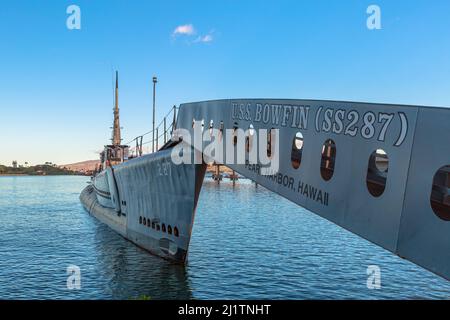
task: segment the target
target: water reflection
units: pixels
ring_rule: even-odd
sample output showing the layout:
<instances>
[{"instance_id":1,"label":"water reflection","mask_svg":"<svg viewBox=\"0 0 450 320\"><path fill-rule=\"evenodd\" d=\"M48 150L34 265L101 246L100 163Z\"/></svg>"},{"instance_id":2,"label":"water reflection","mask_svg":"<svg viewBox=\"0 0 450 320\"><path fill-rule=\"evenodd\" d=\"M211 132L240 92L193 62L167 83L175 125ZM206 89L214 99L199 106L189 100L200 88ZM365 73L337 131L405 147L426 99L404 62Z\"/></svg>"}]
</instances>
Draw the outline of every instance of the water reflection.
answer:
<instances>
[{"instance_id":1,"label":"water reflection","mask_svg":"<svg viewBox=\"0 0 450 320\"><path fill-rule=\"evenodd\" d=\"M95 237L97 257L96 262L99 268L105 272L107 279L107 287L104 293L114 298L129 299L145 296L153 299L192 299L192 291L190 288L188 276L185 266L168 262L152 255L116 234L103 225L96 222L97 228Z\"/></svg>"}]
</instances>

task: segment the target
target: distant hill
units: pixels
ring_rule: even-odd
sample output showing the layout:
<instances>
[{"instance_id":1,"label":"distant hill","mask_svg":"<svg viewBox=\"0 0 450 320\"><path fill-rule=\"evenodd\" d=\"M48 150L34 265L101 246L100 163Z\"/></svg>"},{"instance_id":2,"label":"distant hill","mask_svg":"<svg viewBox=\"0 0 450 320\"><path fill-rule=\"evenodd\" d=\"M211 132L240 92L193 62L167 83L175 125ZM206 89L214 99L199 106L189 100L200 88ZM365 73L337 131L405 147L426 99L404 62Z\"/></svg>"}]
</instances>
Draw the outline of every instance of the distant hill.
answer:
<instances>
[{"instance_id":1,"label":"distant hill","mask_svg":"<svg viewBox=\"0 0 450 320\"><path fill-rule=\"evenodd\" d=\"M88 161L84 161L70 164L60 165L58 167L73 171L80 172L92 171L100 164L100 160L86 160Z\"/></svg>"},{"instance_id":2,"label":"distant hill","mask_svg":"<svg viewBox=\"0 0 450 320\"><path fill-rule=\"evenodd\" d=\"M78 173L62 168L57 167L52 165L40 165L28 167L18 167L16 168L0 165L0 175L74 175Z\"/></svg>"}]
</instances>

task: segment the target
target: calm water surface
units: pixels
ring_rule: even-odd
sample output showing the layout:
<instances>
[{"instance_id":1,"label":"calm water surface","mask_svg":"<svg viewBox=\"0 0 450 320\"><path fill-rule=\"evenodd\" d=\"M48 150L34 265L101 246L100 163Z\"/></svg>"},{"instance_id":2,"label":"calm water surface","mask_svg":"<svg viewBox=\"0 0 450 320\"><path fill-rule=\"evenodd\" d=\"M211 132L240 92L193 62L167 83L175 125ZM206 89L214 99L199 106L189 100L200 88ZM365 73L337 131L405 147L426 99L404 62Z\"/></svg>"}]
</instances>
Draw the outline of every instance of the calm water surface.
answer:
<instances>
[{"instance_id":1,"label":"calm water surface","mask_svg":"<svg viewBox=\"0 0 450 320\"><path fill-rule=\"evenodd\" d=\"M88 179L84 177L0 177L0 299L128 299L146 295L154 299L339 299L356 298L370 299L401 298L450 298L450 283L365 241L272 193L247 181L241 181L233 188L228 182L218 186L209 179L205 180L196 217L190 249L189 262L185 267L172 264L151 255L127 241L96 220L83 210L78 198ZM366 284L367 279L366 270L368 265L378 265L381 269L382 289L368 290ZM67 290L67 268L70 264L81 267L81 290Z\"/></svg>"}]
</instances>

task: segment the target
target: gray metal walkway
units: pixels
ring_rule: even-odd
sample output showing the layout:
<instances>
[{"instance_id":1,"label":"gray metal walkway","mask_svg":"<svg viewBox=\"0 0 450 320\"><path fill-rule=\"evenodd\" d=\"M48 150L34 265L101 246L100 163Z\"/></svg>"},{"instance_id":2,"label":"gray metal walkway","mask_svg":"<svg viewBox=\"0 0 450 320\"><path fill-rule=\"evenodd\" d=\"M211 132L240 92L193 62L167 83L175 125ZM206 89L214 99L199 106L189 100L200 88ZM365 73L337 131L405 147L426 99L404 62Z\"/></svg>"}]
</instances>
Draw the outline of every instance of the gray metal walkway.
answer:
<instances>
[{"instance_id":1,"label":"gray metal walkway","mask_svg":"<svg viewBox=\"0 0 450 320\"><path fill-rule=\"evenodd\" d=\"M450 109L445 108L329 101L295 100L245 100L236 99L181 104L177 120L177 129L183 128L194 134L193 122L202 124L204 131L211 127L222 130L236 128L252 131L278 129L279 148L269 147L269 154L279 150L279 170L269 175L263 175L259 164L226 164L232 169L305 208L370 241L445 278L450 280ZM247 150L251 144L252 134L248 134L245 141Z\"/></svg>"}]
</instances>

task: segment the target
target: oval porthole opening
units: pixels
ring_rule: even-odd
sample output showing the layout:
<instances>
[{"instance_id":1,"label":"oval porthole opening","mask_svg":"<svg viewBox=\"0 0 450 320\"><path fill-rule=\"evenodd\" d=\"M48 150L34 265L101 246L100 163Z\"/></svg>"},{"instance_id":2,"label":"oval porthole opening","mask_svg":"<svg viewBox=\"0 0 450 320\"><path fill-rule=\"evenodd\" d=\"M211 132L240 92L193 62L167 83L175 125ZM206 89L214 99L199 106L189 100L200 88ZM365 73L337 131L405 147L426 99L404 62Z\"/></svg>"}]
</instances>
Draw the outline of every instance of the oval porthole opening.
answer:
<instances>
[{"instance_id":1,"label":"oval porthole opening","mask_svg":"<svg viewBox=\"0 0 450 320\"><path fill-rule=\"evenodd\" d=\"M276 129L272 128L267 132L267 157L271 159L273 154L272 145L274 144L272 143L275 139L275 130Z\"/></svg>"},{"instance_id":2,"label":"oval porthole opening","mask_svg":"<svg viewBox=\"0 0 450 320\"><path fill-rule=\"evenodd\" d=\"M143 225L146 226L146 219L144 216L143 221Z\"/></svg>"},{"instance_id":3,"label":"oval porthole opening","mask_svg":"<svg viewBox=\"0 0 450 320\"><path fill-rule=\"evenodd\" d=\"M155 222L152 222L151 227L152 225L152 229L155 229L156 225Z\"/></svg>"},{"instance_id":4,"label":"oval porthole opening","mask_svg":"<svg viewBox=\"0 0 450 320\"><path fill-rule=\"evenodd\" d=\"M210 120L209 131L209 132L212 137L214 125L214 121L212 120Z\"/></svg>"},{"instance_id":5,"label":"oval porthole opening","mask_svg":"<svg viewBox=\"0 0 450 320\"><path fill-rule=\"evenodd\" d=\"M387 153L382 149L377 149L370 155L368 165L366 180L366 184L369 192L372 196L376 197L380 197L384 192L386 187L388 171L389 167L389 159Z\"/></svg>"},{"instance_id":6,"label":"oval porthole opening","mask_svg":"<svg viewBox=\"0 0 450 320\"><path fill-rule=\"evenodd\" d=\"M298 169L300 167L301 163L302 154L303 148L303 136L301 132L297 132L293 140L291 154L291 162L292 166L294 169Z\"/></svg>"},{"instance_id":7,"label":"oval porthole opening","mask_svg":"<svg viewBox=\"0 0 450 320\"><path fill-rule=\"evenodd\" d=\"M139 224L142 224L142 216L140 216L139 219Z\"/></svg>"},{"instance_id":8,"label":"oval porthole opening","mask_svg":"<svg viewBox=\"0 0 450 320\"><path fill-rule=\"evenodd\" d=\"M436 173L433 178L432 191L431 189L430 201L431 207L434 213L441 219L445 221L450 221L450 165L447 165L440 168Z\"/></svg>"},{"instance_id":9,"label":"oval porthole opening","mask_svg":"<svg viewBox=\"0 0 450 320\"><path fill-rule=\"evenodd\" d=\"M220 122L219 131L219 141L222 141L224 129L224 122L222 121Z\"/></svg>"},{"instance_id":10,"label":"oval porthole opening","mask_svg":"<svg viewBox=\"0 0 450 320\"><path fill-rule=\"evenodd\" d=\"M177 227L174 227L174 235L177 237L179 237L179 232Z\"/></svg>"},{"instance_id":11,"label":"oval porthole opening","mask_svg":"<svg viewBox=\"0 0 450 320\"><path fill-rule=\"evenodd\" d=\"M168 234L172 234L172 228L169 224L167 228Z\"/></svg>"},{"instance_id":12,"label":"oval porthole opening","mask_svg":"<svg viewBox=\"0 0 450 320\"><path fill-rule=\"evenodd\" d=\"M245 142L246 152L249 153L252 147L253 137L255 132L254 128L252 124L250 124L248 131L246 135Z\"/></svg>"},{"instance_id":13,"label":"oval porthole opening","mask_svg":"<svg viewBox=\"0 0 450 320\"><path fill-rule=\"evenodd\" d=\"M326 140L322 148L321 166L320 169L322 178L326 181L328 181L333 177L335 165L336 157L336 146L335 142L331 139L327 139L329 140Z\"/></svg>"},{"instance_id":14,"label":"oval porthole opening","mask_svg":"<svg viewBox=\"0 0 450 320\"><path fill-rule=\"evenodd\" d=\"M249 135L252 136L254 135L255 131L254 127L251 123L250 125L249 128Z\"/></svg>"},{"instance_id":15,"label":"oval porthole opening","mask_svg":"<svg viewBox=\"0 0 450 320\"><path fill-rule=\"evenodd\" d=\"M238 137L237 136L238 124L239 123L235 122L233 128L233 135L232 133L233 141L233 146L236 146L237 145L237 141Z\"/></svg>"}]
</instances>

